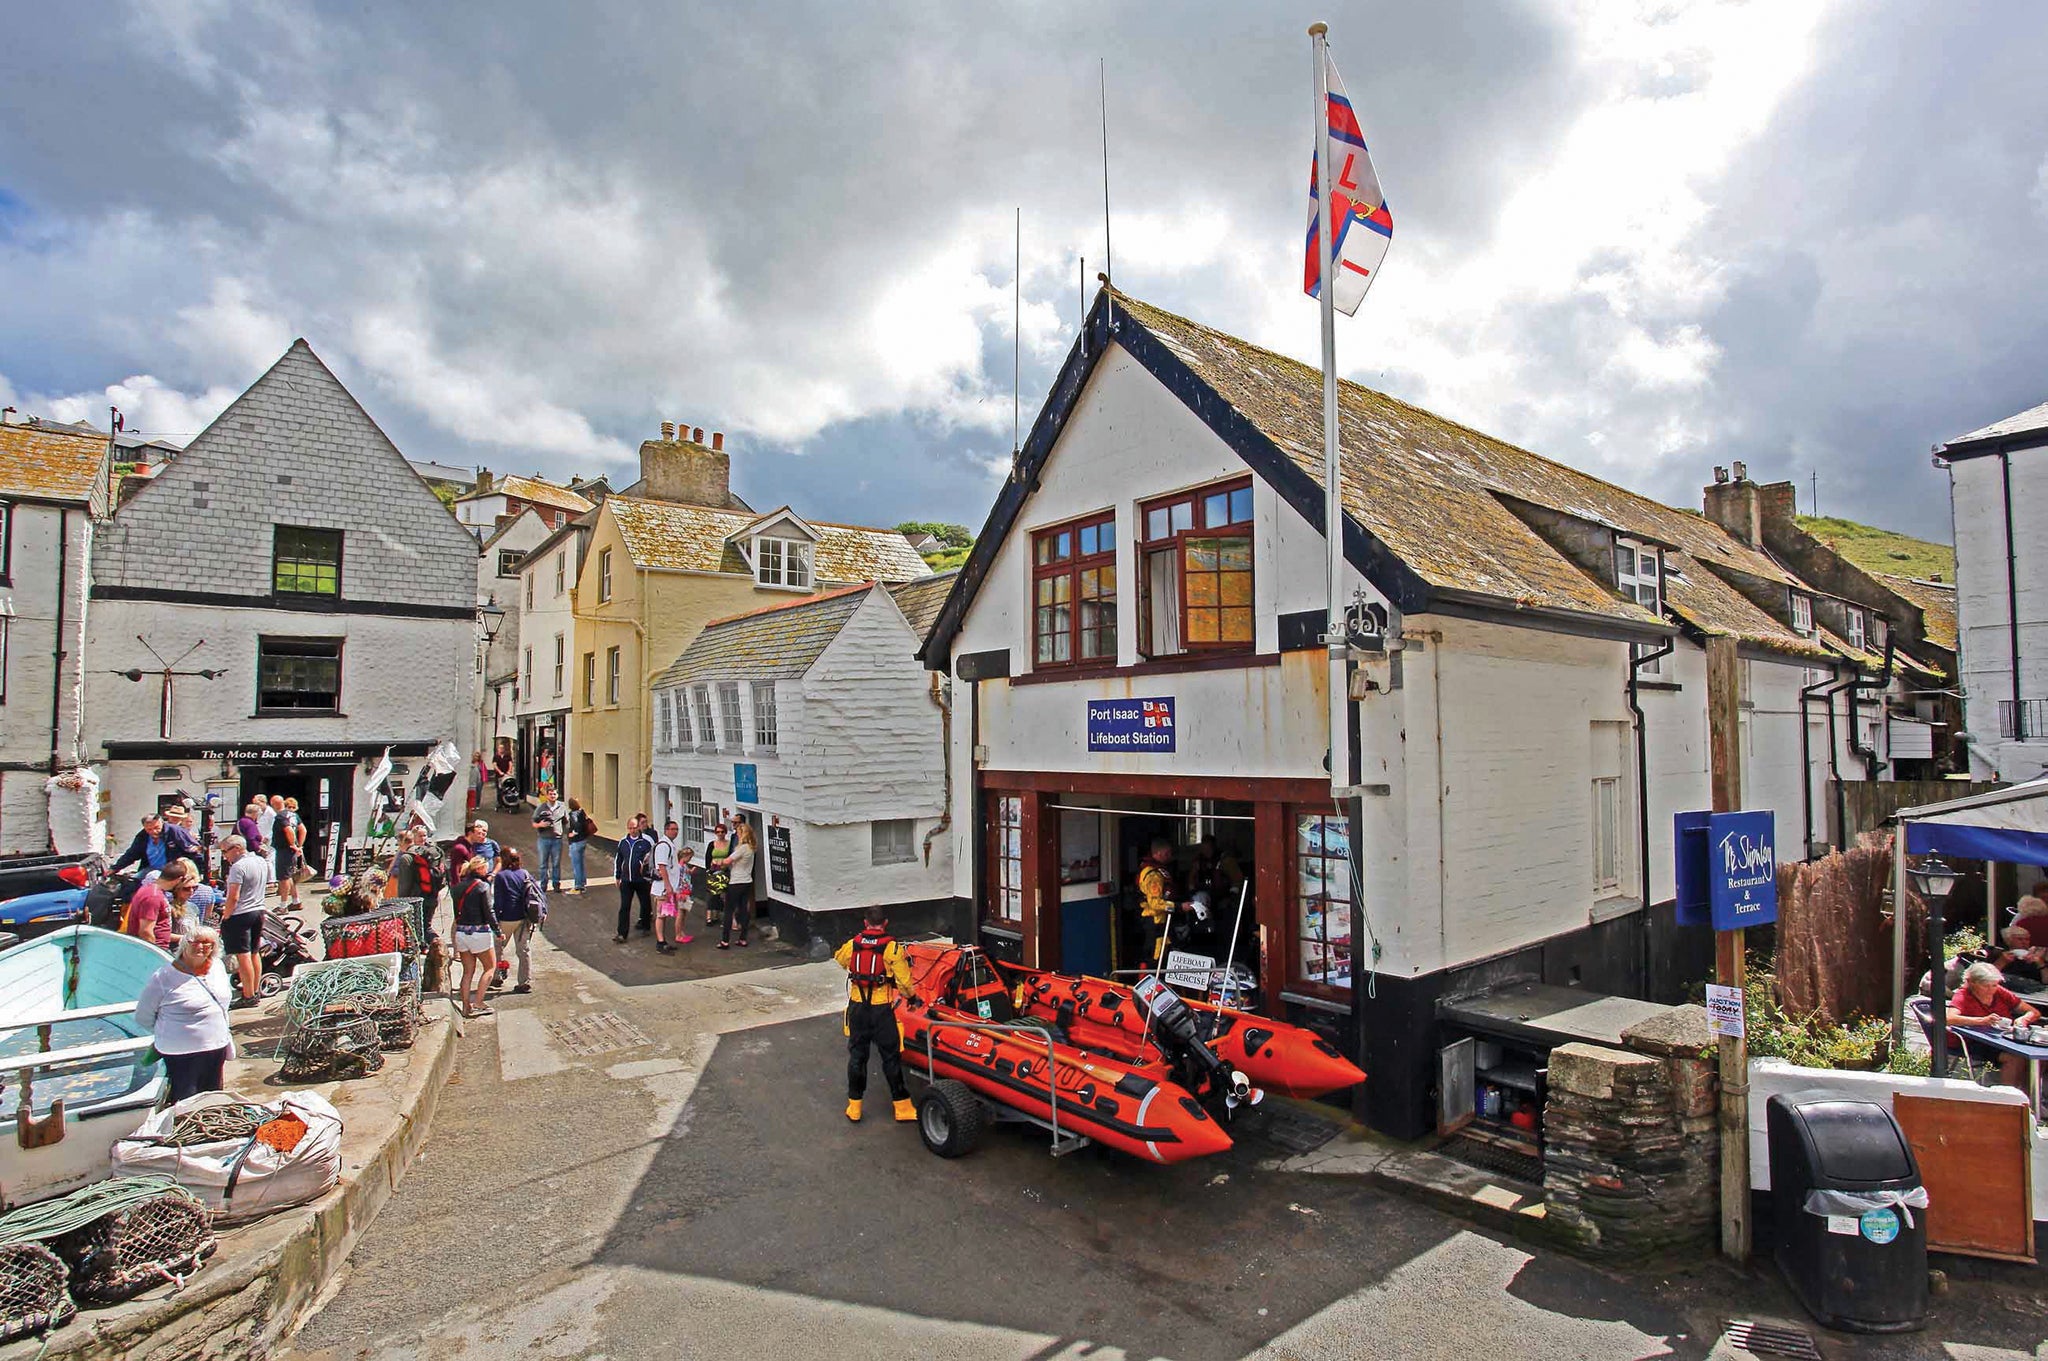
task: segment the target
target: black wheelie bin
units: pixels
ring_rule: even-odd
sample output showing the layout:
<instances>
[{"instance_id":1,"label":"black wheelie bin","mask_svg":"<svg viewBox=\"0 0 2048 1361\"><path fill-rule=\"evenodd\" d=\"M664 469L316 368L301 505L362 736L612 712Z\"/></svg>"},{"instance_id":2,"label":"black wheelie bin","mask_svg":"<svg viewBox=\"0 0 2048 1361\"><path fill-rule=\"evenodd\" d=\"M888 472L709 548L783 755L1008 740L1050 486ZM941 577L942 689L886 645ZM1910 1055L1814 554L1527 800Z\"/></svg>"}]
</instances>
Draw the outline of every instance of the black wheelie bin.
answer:
<instances>
[{"instance_id":1,"label":"black wheelie bin","mask_svg":"<svg viewBox=\"0 0 2048 1361\"><path fill-rule=\"evenodd\" d=\"M1775 1258L1801 1304L1824 1326L1854 1332L1877 1333L1916 1330L1924 1325L1928 1294L1925 1195L1914 1154L1889 1111L1875 1102L1817 1090L1774 1095L1767 1104L1767 1129L1776 1237Z\"/></svg>"}]
</instances>

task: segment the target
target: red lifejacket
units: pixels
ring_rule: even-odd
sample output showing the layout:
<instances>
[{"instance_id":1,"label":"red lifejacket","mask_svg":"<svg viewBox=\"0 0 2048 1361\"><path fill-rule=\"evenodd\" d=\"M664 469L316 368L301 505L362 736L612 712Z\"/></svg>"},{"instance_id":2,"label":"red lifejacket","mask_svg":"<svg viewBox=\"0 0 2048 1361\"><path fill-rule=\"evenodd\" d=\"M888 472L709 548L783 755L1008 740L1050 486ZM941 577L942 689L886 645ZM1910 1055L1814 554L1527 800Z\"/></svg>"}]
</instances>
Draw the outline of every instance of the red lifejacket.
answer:
<instances>
[{"instance_id":1,"label":"red lifejacket","mask_svg":"<svg viewBox=\"0 0 2048 1361\"><path fill-rule=\"evenodd\" d=\"M864 1002L871 1002L876 987L895 985L887 967L887 951L895 942L884 927L866 926L852 941L853 948L848 966L850 983Z\"/></svg>"}]
</instances>

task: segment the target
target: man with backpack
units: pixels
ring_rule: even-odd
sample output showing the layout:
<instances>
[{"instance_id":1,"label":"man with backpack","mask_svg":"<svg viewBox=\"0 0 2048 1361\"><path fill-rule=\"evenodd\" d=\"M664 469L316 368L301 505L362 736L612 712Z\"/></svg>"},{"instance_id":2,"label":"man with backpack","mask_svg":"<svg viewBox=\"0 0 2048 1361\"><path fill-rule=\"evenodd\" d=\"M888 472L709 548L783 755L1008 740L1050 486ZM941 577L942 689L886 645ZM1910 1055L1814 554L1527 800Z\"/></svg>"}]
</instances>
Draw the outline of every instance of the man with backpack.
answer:
<instances>
[{"instance_id":1,"label":"man with backpack","mask_svg":"<svg viewBox=\"0 0 2048 1361\"><path fill-rule=\"evenodd\" d=\"M863 930L836 951L835 960L849 972L849 993L844 1025L849 1047L847 1119L857 1122L861 1119L871 1046L880 1052L883 1076L891 1094L895 1121L906 1122L916 1119L900 1061L901 1036L894 1008L897 998L913 996L913 981L903 948L887 931L886 909L876 906L865 909Z\"/></svg>"}]
</instances>

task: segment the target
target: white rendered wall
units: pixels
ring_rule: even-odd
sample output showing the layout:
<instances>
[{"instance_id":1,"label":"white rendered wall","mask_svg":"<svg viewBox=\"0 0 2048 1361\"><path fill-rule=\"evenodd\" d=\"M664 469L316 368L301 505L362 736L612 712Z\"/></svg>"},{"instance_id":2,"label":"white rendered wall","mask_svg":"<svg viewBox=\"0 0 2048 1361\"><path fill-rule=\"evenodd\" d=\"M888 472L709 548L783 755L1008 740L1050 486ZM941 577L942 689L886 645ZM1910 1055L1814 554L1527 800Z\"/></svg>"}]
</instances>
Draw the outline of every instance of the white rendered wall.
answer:
<instances>
[{"instance_id":1,"label":"white rendered wall","mask_svg":"<svg viewBox=\"0 0 2048 1361\"><path fill-rule=\"evenodd\" d=\"M1957 460L1950 468L1957 563L1960 663L1974 779L2028 780L2048 767L2048 739L2019 743L2000 738L1999 704L2013 698L2003 479L2000 458L1994 455ZM2048 446L2015 451L2010 455L2020 643L2021 698L2048 699Z\"/></svg>"},{"instance_id":2,"label":"white rendered wall","mask_svg":"<svg viewBox=\"0 0 2048 1361\"><path fill-rule=\"evenodd\" d=\"M61 692L55 718L60 766L95 754L81 751L79 732L88 602L86 594L94 527L88 508L19 503L12 507L10 585L0 585L0 614L9 617L4 703L0 703L0 763L37 765L39 770L0 769L0 854L41 854L49 850L48 803L44 786L52 750L53 692ZM65 628L61 647L55 629L61 591ZM60 532L66 543L62 581L58 569ZM59 676L58 652L65 653Z\"/></svg>"},{"instance_id":3,"label":"white rendered wall","mask_svg":"<svg viewBox=\"0 0 2048 1361\"><path fill-rule=\"evenodd\" d=\"M570 598L580 564L578 552L579 536L571 533L540 558L523 565L519 575L520 633L522 644L534 647L534 684L530 693L523 686L513 711L520 716L554 713L572 709L571 696L577 680L573 622ZM563 683L558 691L553 680L554 638L559 634L564 640ZM556 557L565 556L562 592L554 591ZM526 580L532 580L533 609L524 608Z\"/></svg>"}]
</instances>

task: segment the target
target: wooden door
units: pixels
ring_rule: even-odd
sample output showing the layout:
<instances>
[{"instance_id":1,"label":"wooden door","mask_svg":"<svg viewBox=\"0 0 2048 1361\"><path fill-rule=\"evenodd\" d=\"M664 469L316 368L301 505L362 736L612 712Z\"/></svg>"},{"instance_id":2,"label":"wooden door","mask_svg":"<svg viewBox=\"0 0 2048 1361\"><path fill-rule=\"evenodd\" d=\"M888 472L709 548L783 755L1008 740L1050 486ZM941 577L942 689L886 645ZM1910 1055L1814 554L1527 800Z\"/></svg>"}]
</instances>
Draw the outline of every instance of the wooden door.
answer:
<instances>
[{"instance_id":1,"label":"wooden door","mask_svg":"<svg viewBox=\"0 0 2048 1361\"><path fill-rule=\"evenodd\" d=\"M2034 1255L2031 1173L2032 1126L2025 1106L1896 1094L1892 1111L1914 1152L1930 1202L1926 1210L1929 1248L1961 1254L2032 1262Z\"/></svg>"}]
</instances>

